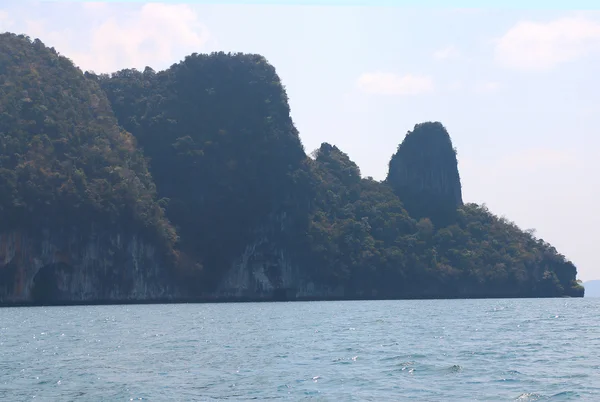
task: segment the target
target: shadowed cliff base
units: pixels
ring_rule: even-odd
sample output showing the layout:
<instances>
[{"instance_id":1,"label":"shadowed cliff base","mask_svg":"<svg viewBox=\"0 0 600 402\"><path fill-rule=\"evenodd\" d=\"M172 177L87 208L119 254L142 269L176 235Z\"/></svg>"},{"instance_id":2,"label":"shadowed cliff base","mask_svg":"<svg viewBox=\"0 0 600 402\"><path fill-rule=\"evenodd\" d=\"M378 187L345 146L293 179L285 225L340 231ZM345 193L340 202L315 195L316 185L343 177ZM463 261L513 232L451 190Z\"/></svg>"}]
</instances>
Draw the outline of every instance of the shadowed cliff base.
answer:
<instances>
[{"instance_id":1,"label":"shadowed cliff base","mask_svg":"<svg viewBox=\"0 0 600 402\"><path fill-rule=\"evenodd\" d=\"M370 297L366 296L360 297L321 297L317 296L309 297L282 297L278 294L260 297L206 297L184 298L162 298L138 300L122 299L123 300L105 299L83 300L60 300L7 302L0 300L0 307L57 307L80 306L117 305L144 305L167 304L209 304L232 303L280 303L303 302L325 302L348 301L378 301L395 300L399 301L418 300L455 300L512 299L551 298L569 298L573 296L548 296L543 294L538 296L526 295L475 295L437 294L431 295L426 294L412 295L406 295L402 297Z\"/></svg>"},{"instance_id":2,"label":"shadowed cliff base","mask_svg":"<svg viewBox=\"0 0 600 402\"><path fill-rule=\"evenodd\" d=\"M362 177L358 166L337 146L324 143L308 157L290 115L287 94L275 70L262 55L217 53L191 55L164 71L126 69L113 74L82 73L70 61L39 41L12 34L1 34L0 39L0 178L0 301L4 304L63 304L228 301L317 300L583 296L583 289L576 280L577 268L551 245L488 211L486 207L463 202L456 152L447 129L439 122L423 122L397 140L401 144L390 160L388 176L384 182Z\"/></svg>"}]
</instances>

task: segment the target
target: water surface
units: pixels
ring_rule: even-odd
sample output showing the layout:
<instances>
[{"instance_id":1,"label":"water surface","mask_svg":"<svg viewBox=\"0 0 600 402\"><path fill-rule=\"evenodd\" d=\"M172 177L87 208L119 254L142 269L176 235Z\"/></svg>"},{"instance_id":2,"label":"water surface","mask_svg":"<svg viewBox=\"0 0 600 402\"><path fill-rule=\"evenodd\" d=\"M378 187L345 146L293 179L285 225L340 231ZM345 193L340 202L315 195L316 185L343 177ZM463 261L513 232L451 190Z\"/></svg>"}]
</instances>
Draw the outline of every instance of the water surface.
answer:
<instances>
[{"instance_id":1,"label":"water surface","mask_svg":"<svg viewBox=\"0 0 600 402\"><path fill-rule=\"evenodd\" d=\"M94 401L165 400L285 400L378 401L401 400L447 401L578 400L600 401L600 299L507 299L497 300L380 301L98 306L15 308L0 309L0 399L9 401L84 400Z\"/></svg>"}]
</instances>

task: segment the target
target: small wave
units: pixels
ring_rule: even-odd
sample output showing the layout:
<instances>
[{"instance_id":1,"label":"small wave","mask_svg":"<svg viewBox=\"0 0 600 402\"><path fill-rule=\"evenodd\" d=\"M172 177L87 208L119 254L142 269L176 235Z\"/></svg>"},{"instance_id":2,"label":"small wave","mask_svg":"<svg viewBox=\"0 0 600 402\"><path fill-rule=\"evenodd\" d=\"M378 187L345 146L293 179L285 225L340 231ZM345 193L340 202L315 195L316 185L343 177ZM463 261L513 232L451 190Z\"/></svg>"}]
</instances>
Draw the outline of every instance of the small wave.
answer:
<instances>
[{"instance_id":1,"label":"small wave","mask_svg":"<svg viewBox=\"0 0 600 402\"><path fill-rule=\"evenodd\" d=\"M397 355L393 356L389 356L381 358L380 361L392 361L403 360L412 356L406 355Z\"/></svg>"},{"instance_id":2,"label":"small wave","mask_svg":"<svg viewBox=\"0 0 600 402\"><path fill-rule=\"evenodd\" d=\"M558 393L551 396L550 399L555 400L567 400L571 398L578 398L579 396L578 392L572 391L564 391L559 393Z\"/></svg>"},{"instance_id":3,"label":"small wave","mask_svg":"<svg viewBox=\"0 0 600 402\"><path fill-rule=\"evenodd\" d=\"M514 400L517 401L537 401L545 398L544 396L536 393L525 393L520 395Z\"/></svg>"},{"instance_id":4,"label":"small wave","mask_svg":"<svg viewBox=\"0 0 600 402\"><path fill-rule=\"evenodd\" d=\"M382 347L387 347L398 346L399 344L399 342L393 342L391 343L381 344Z\"/></svg>"},{"instance_id":5,"label":"small wave","mask_svg":"<svg viewBox=\"0 0 600 402\"><path fill-rule=\"evenodd\" d=\"M359 356L355 356L351 358L339 358L333 359L333 363L340 364L351 364L351 363L356 361L358 357Z\"/></svg>"},{"instance_id":6,"label":"small wave","mask_svg":"<svg viewBox=\"0 0 600 402\"><path fill-rule=\"evenodd\" d=\"M572 397L579 398L579 393L572 391L564 391L557 394L547 397L543 395L535 393L525 393L516 398L515 401L528 401L549 400L547 399L554 400L567 400Z\"/></svg>"},{"instance_id":7,"label":"small wave","mask_svg":"<svg viewBox=\"0 0 600 402\"><path fill-rule=\"evenodd\" d=\"M495 382L505 382L509 383L520 382L520 380L519 379L509 378L501 378L503 379L495 380Z\"/></svg>"}]
</instances>

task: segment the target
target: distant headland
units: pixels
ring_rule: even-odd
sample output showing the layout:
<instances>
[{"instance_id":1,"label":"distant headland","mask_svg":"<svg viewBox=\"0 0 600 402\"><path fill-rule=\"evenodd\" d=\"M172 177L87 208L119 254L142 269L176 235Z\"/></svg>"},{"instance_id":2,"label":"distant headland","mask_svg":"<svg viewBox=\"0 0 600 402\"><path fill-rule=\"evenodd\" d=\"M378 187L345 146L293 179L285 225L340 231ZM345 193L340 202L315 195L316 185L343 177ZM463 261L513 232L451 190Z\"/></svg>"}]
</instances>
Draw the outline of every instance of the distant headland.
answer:
<instances>
[{"instance_id":1,"label":"distant headland","mask_svg":"<svg viewBox=\"0 0 600 402\"><path fill-rule=\"evenodd\" d=\"M407 133L398 133L398 149L390 150L389 171L384 182L362 177L358 166L337 146L326 143L307 156L291 117L287 95L274 67L257 54L193 54L164 71L126 69L109 75L83 72L55 50L26 36L7 33L0 35L0 305L303 300L544 297L584 296L575 265L549 244L492 213L483 205L463 202L456 150L442 122L422 122Z\"/></svg>"}]
</instances>

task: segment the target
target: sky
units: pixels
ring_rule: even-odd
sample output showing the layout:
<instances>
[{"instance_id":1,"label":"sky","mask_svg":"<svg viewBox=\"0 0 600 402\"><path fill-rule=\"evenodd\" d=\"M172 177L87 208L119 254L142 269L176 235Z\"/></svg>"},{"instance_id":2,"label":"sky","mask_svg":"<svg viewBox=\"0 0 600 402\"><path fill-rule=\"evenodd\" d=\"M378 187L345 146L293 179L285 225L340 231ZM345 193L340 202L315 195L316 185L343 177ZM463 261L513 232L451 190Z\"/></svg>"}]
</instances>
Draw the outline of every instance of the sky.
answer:
<instances>
[{"instance_id":1,"label":"sky","mask_svg":"<svg viewBox=\"0 0 600 402\"><path fill-rule=\"evenodd\" d=\"M3 0L0 4L0 31L23 33L51 45L85 71L112 72L124 68L166 68L194 52L231 51L263 54L275 67L289 95L292 116L308 154L323 142L335 144L360 166L362 175L384 180L390 158L408 130L423 121L440 121L446 126L457 149L464 202L485 203L491 211L516 223L523 229L536 228L536 235L551 243L577 266L579 280L600 279L600 259L595 242L599 241L600 215L594 210L600 199L600 136L600 81L595 77L600 68L600 11L403 8L399 6L347 6L166 4L134 2L126 3L61 3Z\"/></svg>"}]
</instances>

